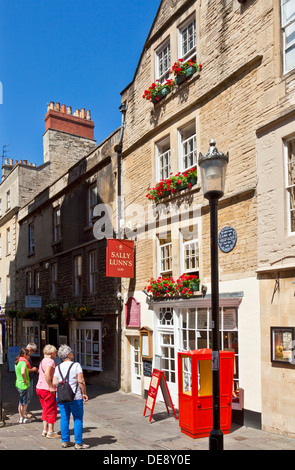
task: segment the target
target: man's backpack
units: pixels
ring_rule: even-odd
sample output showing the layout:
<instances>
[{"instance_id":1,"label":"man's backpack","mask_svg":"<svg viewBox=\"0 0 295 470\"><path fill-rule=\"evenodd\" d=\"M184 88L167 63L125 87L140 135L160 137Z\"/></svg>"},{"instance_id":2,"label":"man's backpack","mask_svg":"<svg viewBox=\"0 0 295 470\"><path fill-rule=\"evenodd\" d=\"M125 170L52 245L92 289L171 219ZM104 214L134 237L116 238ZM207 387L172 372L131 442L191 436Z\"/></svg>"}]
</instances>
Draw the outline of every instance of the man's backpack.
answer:
<instances>
[{"instance_id":1,"label":"man's backpack","mask_svg":"<svg viewBox=\"0 0 295 470\"><path fill-rule=\"evenodd\" d=\"M58 365L58 367L59 373L62 379L63 380L59 382L57 386L57 401L60 403L70 402L73 401L77 391L78 386L78 382L77 385L76 392L73 391L72 388L67 380L69 376L70 370L74 363L71 363L70 367L69 367L65 378L64 379L60 369L60 365Z\"/></svg>"}]
</instances>

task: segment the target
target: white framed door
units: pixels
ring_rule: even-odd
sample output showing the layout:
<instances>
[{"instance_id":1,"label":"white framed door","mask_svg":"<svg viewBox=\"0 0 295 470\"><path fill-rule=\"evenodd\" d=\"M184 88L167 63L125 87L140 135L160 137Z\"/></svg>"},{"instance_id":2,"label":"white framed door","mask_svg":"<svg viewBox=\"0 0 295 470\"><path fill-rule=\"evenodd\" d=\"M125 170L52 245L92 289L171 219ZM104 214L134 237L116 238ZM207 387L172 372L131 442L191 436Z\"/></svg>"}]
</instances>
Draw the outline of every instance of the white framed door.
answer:
<instances>
[{"instance_id":1,"label":"white framed door","mask_svg":"<svg viewBox=\"0 0 295 470\"><path fill-rule=\"evenodd\" d=\"M141 376L142 368L140 352L140 346L139 337L132 337L131 340L131 392L138 395L141 395Z\"/></svg>"}]
</instances>

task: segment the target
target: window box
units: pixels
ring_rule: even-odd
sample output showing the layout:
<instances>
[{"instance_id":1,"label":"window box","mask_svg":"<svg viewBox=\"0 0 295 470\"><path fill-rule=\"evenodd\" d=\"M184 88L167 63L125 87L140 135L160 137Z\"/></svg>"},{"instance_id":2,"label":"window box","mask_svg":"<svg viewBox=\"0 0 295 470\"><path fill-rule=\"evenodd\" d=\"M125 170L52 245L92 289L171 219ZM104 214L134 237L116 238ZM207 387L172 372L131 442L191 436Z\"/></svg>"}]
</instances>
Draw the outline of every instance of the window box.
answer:
<instances>
[{"instance_id":1,"label":"window box","mask_svg":"<svg viewBox=\"0 0 295 470\"><path fill-rule=\"evenodd\" d=\"M174 175L171 174L170 178L164 179L157 183L154 188L148 188L148 192L146 196L149 200L153 200L157 203L161 197L167 196L169 192L174 193L177 191L180 191L184 189L189 189L197 183L197 172L196 167L192 168L185 171L185 172Z\"/></svg>"}]
</instances>

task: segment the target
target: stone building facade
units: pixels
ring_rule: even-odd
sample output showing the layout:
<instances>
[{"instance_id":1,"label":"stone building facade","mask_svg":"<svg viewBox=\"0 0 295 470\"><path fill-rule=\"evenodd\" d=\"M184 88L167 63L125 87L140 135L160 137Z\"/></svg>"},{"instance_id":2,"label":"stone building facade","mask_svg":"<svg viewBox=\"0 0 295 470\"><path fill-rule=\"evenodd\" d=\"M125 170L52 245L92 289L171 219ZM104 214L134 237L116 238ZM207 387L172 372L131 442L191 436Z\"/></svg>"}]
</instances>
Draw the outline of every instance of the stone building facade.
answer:
<instances>
[{"instance_id":1,"label":"stone building facade","mask_svg":"<svg viewBox=\"0 0 295 470\"><path fill-rule=\"evenodd\" d=\"M210 308L210 249L209 206L203 196L200 180L190 189L170 195L155 204L146 197L148 187L152 187L165 176L187 170L185 146L190 141L193 155L191 164L196 165L198 154L207 152L212 136L220 152L230 152L224 196L220 201L218 215L219 231L230 226L236 235L236 245L226 253L219 248L221 333L221 347L235 351L234 402L234 418L248 425L291 433L295 431L289 397L281 404L276 404L275 396L278 388L284 388L285 380L278 381L276 387L271 387L274 381L286 373L291 383L292 367L289 363L283 371L270 362L269 326L292 325L292 316L287 313L291 300L293 237L286 238L286 222L282 209L288 188L283 195L282 124L286 123L283 135L287 140L294 131L293 109L294 65L286 72L282 64L288 54L288 65L292 59L283 39L286 30L282 26L288 15L293 18L292 2L275 0L263 2L230 0L211 3L188 0L162 0L145 44L132 81L122 92L122 101L127 107L122 157L122 167L126 234L132 227L136 258L136 279L123 281L126 301L132 296L141 306L141 326L133 329L124 324L123 339L125 374L123 380L125 389L146 396L149 380L144 371L140 347L140 327L147 327L152 331L153 341L152 365L157 365L160 358L174 403L178 405L177 352L211 346ZM185 271L199 274L206 295L183 299L157 301L147 296L145 290L151 277L172 275L175 279ZM156 103L143 99L144 91L157 80L164 82L171 74L172 64L181 59L196 58L203 68L172 89L167 96ZM269 303L275 280L273 273L279 268L271 263L281 261L290 291L282 294L283 282L275 300L282 299L278 306ZM194 262L194 271L186 258L189 249ZM274 423L278 412L282 424L278 430ZM293 198L289 202L289 214L293 206ZM275 317L269 319L270 308ZM282 317L281 305L287 315ZM285 427L284 419L291 423Z\"/></svg>"},{"instance_id":2,"label":"stone building facade","mask_svg":"<svg viewBox=\"0 0 295 470\"><path fill-rule=\"evenodd\" d=\"M93 144L93 126L85 126L84 116L77 119L61 110L49 109L45 118L46 126L49 121L48 115L54 117L44 135L45 148L55 160L52 176L53 181L19 210L18 218L19 230L19 240L17 253L16 280L18 291L16 302L16 310L21 313L21 326L18 344L24 344L31 340L38 345L37 357L41 356L44 345L50 343L57 347L63 343L70 344L89 379L114 388L118 387L118 302L116 294L117 284L114 279L106 278L105 272L106 260L106 239L96 239L94 229L97 218L94 209L98 204L104 204L114 209L116 192L115 177L117 156L114 149L119 137L119 129L97 146ZM62 172L63 159L71 164L67 171ZM108 220L113 235L113 219ZM74 121L76 128L68 127L70 121ZM87 133L90 127L90 136L84 137L84 127ZM31 242L32 234L34 239L33 246ZM59 173L61 177L53 179ZM81 145L79 150L79 137Z\"/></svg>"}]
</instances>

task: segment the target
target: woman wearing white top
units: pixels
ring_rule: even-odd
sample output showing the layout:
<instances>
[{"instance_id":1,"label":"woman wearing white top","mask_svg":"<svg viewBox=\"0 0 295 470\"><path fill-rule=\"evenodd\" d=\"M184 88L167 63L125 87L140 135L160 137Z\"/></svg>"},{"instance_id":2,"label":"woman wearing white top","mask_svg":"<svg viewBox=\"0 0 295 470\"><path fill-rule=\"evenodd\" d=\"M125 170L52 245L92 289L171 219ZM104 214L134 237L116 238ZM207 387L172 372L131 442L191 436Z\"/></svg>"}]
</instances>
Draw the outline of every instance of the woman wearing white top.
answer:
<instances>
[{"instance_id":1,"label":"woman wearing white top","mask_svg":"<svg viewBox=\"0 0 295 470\"><path fill-rule=\"evenodd\" d=\"M83 403L88 401L88 397L86 393L86 386L81 365L79 363L75 362L71 368L68 379L72 389L76 393L73 401L64 403L58 403L60 411L60 422L62 442L62 447L68 447L71 445L70 440L69 424L71 412L73 416L74 422L75 449L85 449L89 448L89 445L83 444L82 436L83 432L83 416L84 410ZM66 377L69 368L73 361L74 355L70 347L66 345L61 345L58 351L58 357L63 361L60 365L62 376L62 378L59 372L59 367L56 367L53 380L55 386Z\"/></svg>"}]
</instances>

